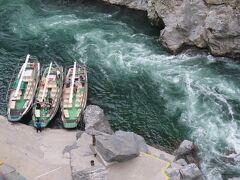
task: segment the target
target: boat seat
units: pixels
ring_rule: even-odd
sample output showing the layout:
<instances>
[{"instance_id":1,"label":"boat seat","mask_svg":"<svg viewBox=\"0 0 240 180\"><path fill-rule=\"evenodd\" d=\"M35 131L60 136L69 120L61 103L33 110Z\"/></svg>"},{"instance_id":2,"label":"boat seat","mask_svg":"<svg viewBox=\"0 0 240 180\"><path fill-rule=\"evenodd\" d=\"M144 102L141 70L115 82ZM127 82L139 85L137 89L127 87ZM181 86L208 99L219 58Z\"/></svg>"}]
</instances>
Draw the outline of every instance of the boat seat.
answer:
<instances>
[{"instance_id":1,"label":"boat seat","mask_svg":"<svg viewBox=\"0 0 240 180\"><path fill-rule=\"evenodd\" d=\"M79 102L78 104L76 101L75 106L77 108L79 108L81 106Z\"/></svg>"},{"instance_id":2,"label":"boat seat","mask_svg":"<svg viewBox=\"0 0 240 180\"><path fill-rule=\"evenodd\" d=\"M20 100L21 99L21 95L17 95L19 96L14 96L13 95L12 100Z\"/></svg>"},{"instance_id":3,"label":"boat seat","mask_svg":"<svg viewBox=\"0 0 240 180\"><path fill-rule=\"evenodd\" d=\"M64 94L65 93L67 94L71 92L71 89L69 88L65 88L64 90Z\"/></svg>"},{"instance_id":4,"label":"boat seat","mask_svg":"<svg viewBox=\"0 0 240 180\"><path fill-rule=\"evenodd\" d=\"M15 109L16 101L10 101L10 106L9 104L10 108L11 109Z\"/></svg>"},{"instance_id":5,"label":"boat seat","mask_svg":"<svg viewBox=\"0 0 240 180\"><path fill-rule=\"evenodd\" d=\"M57 92L59 90L55 87L53 88L51 88L51 92Z\"/></svg>"},{"instance_id":6,"label":"boat seat","mask_svg":"<svg viewBox=\"0 0 240 180\"><path fill-rule=\"evenodd\" d=\"M76 99L82 99L83 98L83 94L77 94L76 97Z\"/></svg>"},{"instance_id":7,"label":"boat seat","mask_svg":"<svg viewBox=\"0 0 240 180\"><path fill-rule=\"evenodd\" d=\"M27 86L26 91L24 92L28 92L33 88L31 86Z\"/></svg>"},{"instance_id":8,"label":"boat seat","mask_svg":"<svg viewBox=\"0 0 240 180\"><path fill-rule=\"evenodd\" d=\"M32 95L32 91L28 91L30 92L26 92L25 96L24 94L24 99L30 99Z\"/></svg>"},{"instance_id":9,"label":"boat seat","mask_svg":"<svg viewBox=\"0 0 240 180\"><path fill-rule=\"evenodd\" d=\"M75 102L77 103L81 103L82 101L82 97L81 99L79 98L78 100L77 98Z\"/></svg>"},{"instance_id":10,"label":"boat seat","mask_svg":"<svg viewBox=\"0 0 240 180\"><path fill-rule=\"evenodd\" d=\"M33 86L34 82L31 78L31 81L26 81L28 82L27 86L31 86L29 87Z\"/></svg>"},{"instance_id":11,"label":"boat seat","mask_svg":"<svg viewBox=\"0 0 240 180\"><path fill-rule=\"evenodd\" d=\"M66 103L64 103L64 108L71 108L72 106L72 104Z\"/></svg>"},{"instance_id":12,"label":"boat seat","mask_svg":"<svg viewBox=\"0 0 240 180\"><path fill-rule=\"evenodd\" d=\"M40 110L39 109L35 109L35 115L38 119L40 116Z\"/></svg>"},{"instance_id":13,"label":"boat seat","mask_svg":"<svg viewBox=\"0 0 240 180\"><path fill-rule=\"evenodd\" d=\"M70 103L69 102L69 99L64 99L63 103L66 104Z\"/></svg>"},{"instance_id":14,"label":"boat seat","mask_svg":"<svg viewBox=\"0 0 240 180\"><path fill-rule=\"evenodd\" d=\"M65 109L64 110L64 116L67 118L69 118L69 111Z\"/></svg>"},{"instance_id":15,"label":"boat seat","mask_svg":"<svg viewBox=\"0 0 240 180\"><path fill-rule=\"evenodd\" d=\"M55 97L57 93L58 92L54 91L50 93L51 95L51 97Z\"/></svg>"},{"instance_id":16,"label":"boat seat","mask_svg":"<svg viewBox=\"0 0 240 180\"><path fill-rule=\"evenodd\" d=\"M54 83L51 83L47 85L49 89L50 88L57 88L57 84L56 83L52 84Z\"/></svg>"}]
</instances>

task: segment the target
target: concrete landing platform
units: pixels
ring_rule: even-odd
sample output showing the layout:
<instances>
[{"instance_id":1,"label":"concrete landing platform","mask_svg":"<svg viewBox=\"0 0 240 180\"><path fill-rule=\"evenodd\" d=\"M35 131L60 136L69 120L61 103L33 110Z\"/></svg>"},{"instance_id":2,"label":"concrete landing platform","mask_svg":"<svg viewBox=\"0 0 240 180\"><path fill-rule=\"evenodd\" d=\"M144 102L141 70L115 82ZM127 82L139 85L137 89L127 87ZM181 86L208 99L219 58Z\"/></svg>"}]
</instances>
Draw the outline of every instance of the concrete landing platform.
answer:
<instances>
[{"instance_id":1,"label":"concrete landing platform","mask_svg":"<svg viewBox=\"0 0 240 180\"><path fill-rule=\"evenodd\" d=\"M169 162L162 160L154 156L148 154L142 153L138 157L128 161L120 163L116 163L108 167L108 179L121 180L125 179L126 180L147 180L145 179L157 180L162 179L160 180L168 179L168 177L165 172L165 171L168 167L170 164Z\"/></svg>"}]
</instances>

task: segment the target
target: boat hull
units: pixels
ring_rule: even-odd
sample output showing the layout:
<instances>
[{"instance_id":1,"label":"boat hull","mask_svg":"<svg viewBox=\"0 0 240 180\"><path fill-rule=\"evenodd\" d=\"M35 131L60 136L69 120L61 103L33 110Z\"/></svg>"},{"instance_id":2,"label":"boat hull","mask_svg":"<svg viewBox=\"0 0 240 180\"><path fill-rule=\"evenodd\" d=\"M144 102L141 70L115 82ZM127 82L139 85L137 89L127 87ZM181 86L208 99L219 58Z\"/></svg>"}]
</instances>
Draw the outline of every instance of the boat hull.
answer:
<instances>
[{"instance_id":1,"label":"boat hull","mask_svg":"<svg viewBox=\"0 0 240 180\"><path fill-rule=\"evenodd\" d=\"M44 70L42 76L41 80L39 84L33 109L32 114L32 120L33 126L36 126L36 120L40 120L41 124L41 127L45 128L49 124L56 114L59 108L61 99L63 82L63 68L55 63L54 63L51 68L49 67ZM37 108L37 105L38 101L41 105L41 108ZM50 99L52 99L51 102L50 104Z\"/></svg>"},{"instance_id":2,"label":"boat hull","mask_svg":"<svg viewBox=\"0 0 240 180\"><path fill-rule=\"evenodd\" d=\"M21 72L23 65L21 68L19 72L18 71L18 76L15 78L13 82L11 82L8 91L8 103L7 114L8 120L12 122L16 122L22 120L22 117L28 113L32 106L39 80L40 76L40 64L37 60L36 58L30 56L30 59L26 66L25 72ZM18 77L22 75L22 78ZM16 75L14 72L14 76ZM18 88L17 86L19 86L19 90Z\"/></svg>"},{"instance_id":3,"label":"boat hull","mask_svg":"<svg viewBox=\"0 0 240 180\"><path fill-rule=\"evenodd\" d=\"M63 127L69 129L76 128L78 125L81 119L82 114L86 106L88 90L87 70L85 66L80 67L82 66L77 65L74 77L74 81L70 82L70 86L74 83L74 90L71 89L71 87L68 87L67 83L68 83L72 76L73 71L73 67L70 67L66 76L64 85L62 98L61 105L61 118L63 122Z\"/></svg>"}]
</instances>

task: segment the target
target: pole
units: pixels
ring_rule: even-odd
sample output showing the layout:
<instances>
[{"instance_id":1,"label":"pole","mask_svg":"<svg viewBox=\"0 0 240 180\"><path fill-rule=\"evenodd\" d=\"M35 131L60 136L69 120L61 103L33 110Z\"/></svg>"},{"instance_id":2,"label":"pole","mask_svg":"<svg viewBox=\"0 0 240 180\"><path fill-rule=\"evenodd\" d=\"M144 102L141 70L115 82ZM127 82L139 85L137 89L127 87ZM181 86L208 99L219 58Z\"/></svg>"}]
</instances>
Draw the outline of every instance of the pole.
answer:
<instances>
[{"instance_id":1,"label":"pole","mask_svg":"<svg viewBox=\"0 0 240 180\"><path fill-rule=\"evenodd\" d=\"M73 103L72 102L73 92L74 84L76 69L76 62L74 62L74 65L72 77L71 89L70 93L69 104Z\"/></svg>"},{"instance_id":2,"label":"pole","mask_svg":"<svg viewBox=\"0 0 240 180\"><path fill-rule=\"evenodd\" d=\"M17 89L16 89L14 97L15 96L16 97L18 93L18 92L20 89L20 88L23 78L24 73L27 66L28 61L30 57L29 53L26 58L25 62L22 67L19 73L18 78L20 74L20 79L18 83Z\"/></svg>"},{"instance_id":3,"label":"pole","mask_svg":"<svg viewBox=\"0 0 240 180\"><path fill-rule=\"evenodd\" d=\"M48 74L47 75L45 84L42 97L40 101L42 102L43 101L46 90L48 82L48 80L51 70L52 66L52 62L51 62L49 67Z\"/></svg>"}]
</instances>

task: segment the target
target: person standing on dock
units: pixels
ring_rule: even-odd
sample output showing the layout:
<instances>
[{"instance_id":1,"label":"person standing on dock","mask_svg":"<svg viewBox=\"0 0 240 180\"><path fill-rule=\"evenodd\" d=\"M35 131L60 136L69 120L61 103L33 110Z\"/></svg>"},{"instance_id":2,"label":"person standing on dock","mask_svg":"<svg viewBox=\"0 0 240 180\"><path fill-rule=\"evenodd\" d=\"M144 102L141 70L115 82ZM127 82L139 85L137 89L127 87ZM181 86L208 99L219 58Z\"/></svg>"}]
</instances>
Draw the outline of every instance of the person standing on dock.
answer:
<instances>
[{"instance_id":1,"label":"person standing on dock","mask_svg":"<svg viewBox=\"0 0 240 180\"><path fill-rule=\"evenodd\" d=\"M39 119L37 120L36 121L36 130L38 134L38 130L39 131L41 132L42 130L41 123Z\"/></svg>"}]
</instances>

